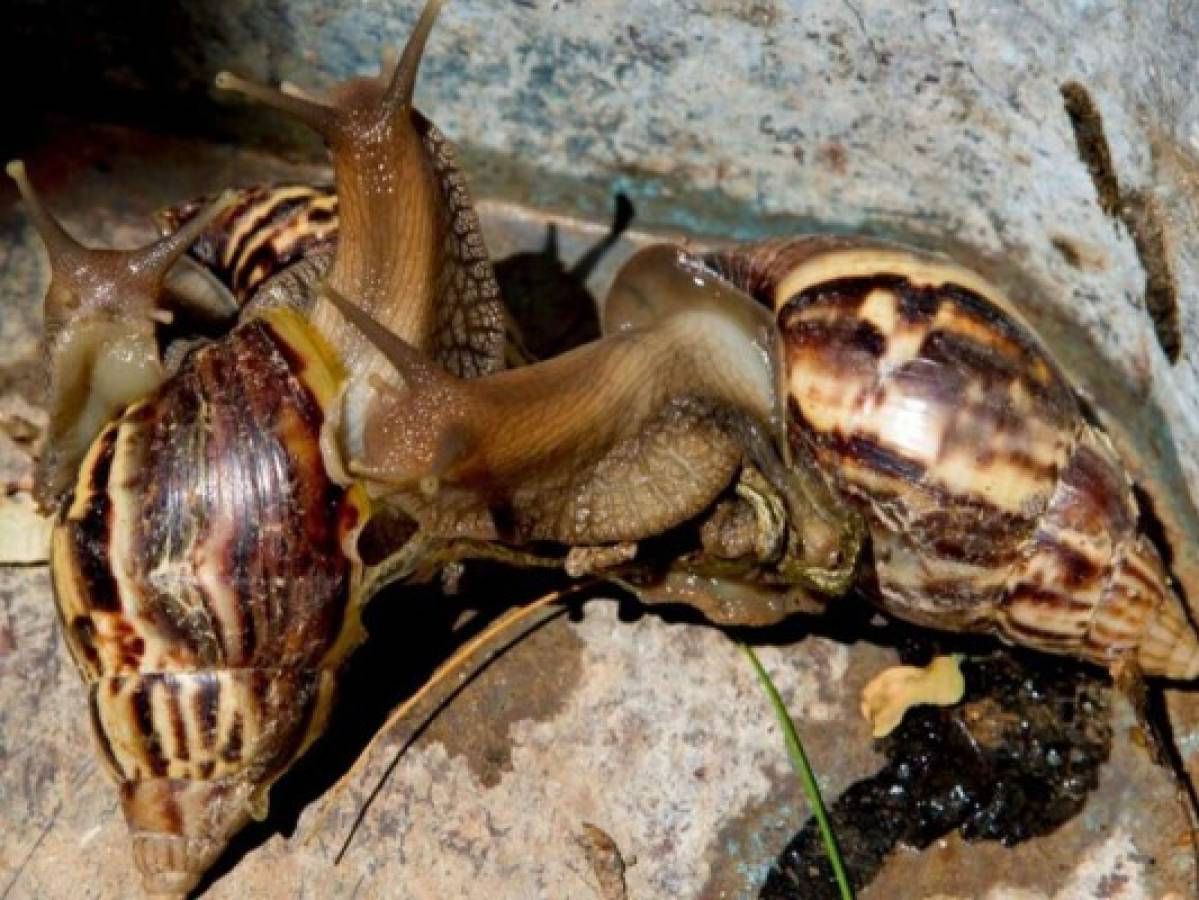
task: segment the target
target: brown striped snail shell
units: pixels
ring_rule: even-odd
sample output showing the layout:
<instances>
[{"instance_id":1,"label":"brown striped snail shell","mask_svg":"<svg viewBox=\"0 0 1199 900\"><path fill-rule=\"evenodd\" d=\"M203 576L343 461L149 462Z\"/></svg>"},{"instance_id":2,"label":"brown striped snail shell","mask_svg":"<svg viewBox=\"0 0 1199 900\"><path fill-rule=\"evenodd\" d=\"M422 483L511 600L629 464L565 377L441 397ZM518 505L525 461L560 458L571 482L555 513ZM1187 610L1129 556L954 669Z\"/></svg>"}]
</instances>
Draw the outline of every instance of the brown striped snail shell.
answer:
<instances>
[{"instance_id":1,"label":"brown striped snail shell","mask_svg":"<svg viewBox=\"0 0 1199 900\"><path fill-rule=\"evenodd\" d=\"M269 787L324 729L342 661L363 636L359 620L361 569L354 543L369 508L361 493L332 483L319 456L319 431L339 380L335 361L311 342L307 327L294 313L278 312L242 325L225 338L190 355L174 378L107 427L92 446L53 534L52 565L55 593L69 647L87 684L93 730L107 769L118 782L135 858L150 893L186 892L250 818L265 815Z\"/></svg>"},{"instance_id":2,"label":"brown striped snail shell","mask_svg":"<svg viewBox=\"0 0 1199 900\"><path fill-rule=\"evenodd\" d=\"M337 194L332 186L313 186L301 184L253 185L231 191L231 201L207 225L188 249L189 256L213 275L232 295L238 306L245 306L269 279L297 263L315 259L321 262L321 276L330 263L339 229ZM163 235L169 235L193 221L205 208L204 198L173 205L157 215Z\"/></svg>"},{"instance_id":3,"label":"brown striped snail shell","mask_svg":"<svg viewBox=\"0 0 1199 900\"><path fill-rule=\"evenodd\" d=\"M229 334L182 357L174 371L160 358L157 327L174 317L164 285L170 264L237 198L225 196L170 237L137 251L88 250L77 245L39 203L20 163L9 166L50 254L53 275L46 301L46 352L51 371L49 447L36 478L42 507L57 510L51 561L56 600L69 647L88 687L92 729L109 773L118 781L137 864L149 893L181 897L194 886L239 828L266 812L269 787L323 730L344 659L363 636L358 613L366 597L355 540L372 510L362 487L334 482L320 445L330 410L369 362L370 347L332 308L247 310ZM474 375L502 364L498 295L467 196L445 141L410 104L419 58L440 3L427 8L395 71L338 86L338 106L321 107L329 122L344 234L329 277L370 302L370 310L451 369ZM382 247L370 223L400 223Z\"/></svg>"},{"instance_id":4,"label":"brown striped snail shell","mask_svg":"<svg viewBox=\"0 0 1199 900\"><path fill-rule=\"evenodd\" d=\"M739 248L707 257L710 267L775 311L785 348L791 440L810 451L834 488L865 516L872 543L871 587L884 609L919 624L950 630L994 632L1012 643L1112 666L1133 663L1148 675L1187 680L1199 677L1199 638L1158 551L1141 528L1131 481L1105 434L1085 416L1079 400L1051 356L1002 291L975 273L940 257L892 245L850 239L804 238Z\"/></svg>"}]
</instances>

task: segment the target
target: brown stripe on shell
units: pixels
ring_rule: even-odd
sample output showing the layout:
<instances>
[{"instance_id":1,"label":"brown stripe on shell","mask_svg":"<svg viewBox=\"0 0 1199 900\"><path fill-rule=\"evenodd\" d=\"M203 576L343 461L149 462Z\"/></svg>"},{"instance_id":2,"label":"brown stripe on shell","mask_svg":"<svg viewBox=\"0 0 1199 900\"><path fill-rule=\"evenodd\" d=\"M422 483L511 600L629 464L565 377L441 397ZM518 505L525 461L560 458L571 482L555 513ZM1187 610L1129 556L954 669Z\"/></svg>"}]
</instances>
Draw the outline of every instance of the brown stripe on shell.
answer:
<instances>
[{"instance_id":1,"label":"brown stripe on shell","mask_svg":"<svg viewBox=\"0 0 1199 900\"><path fill-rule=\"evenodd\" d=\"M1079 646L1077 636L1071 633L1064 633L1026 620L1014 619L1006 623L1002 635L1010 640L1027 647L1063 654L1076 654Z\"/></svg>"},{"instance_id":2,"label":"brown stripe on shell","mask_svg":"<svg viewBox=\"0 0 1199 900\"><path fill-rule=\"evenodd\" d=\"M242 753L244 718L241 709L235 709L232 714L232 722L223 742L223 746L220 752L221 757L227 762L233 763L241 761Z\"/></svg>"},{"instance_id":3,"label":"brown stripe on shell","mask_svg":"<svg viewBox=\"0 0 1199 900\"><path fill-rule=\"evenodd\" d=\"M183 719L183 708L181 700L181 686L179 680L172 678L167 678L162 681L164 689L164 698L169 724L169 729L173 740L172 747L174 758L183 762L189 761L191 757L189 737Z\"/></svg>"},{"instance_id":4,"label":"brown stripe on shell","mask_svg":"<svg viewBox=\"0 0 1199 900\"><path fill-rule=\"evenodd\" d=\"M859 434L849 435L833 434L827 436L831 446L835 447L841 457L893 478L916 482L924 476L926 469L920 461L908 458L898 451L888 448L872 436Z\"/></svg>"},{"instance_id":5,"label":"brown stripe on shell","mask_svg":"<svg viewBox=\"0 0 1199 900\"><path fill-rule=\"evenodd\" d=\"M929 287L913 285L904 276L884 273L810 285L782 303L780 319L788 349L792 389L809 424L841 422L842 437L819 436L838 456L825 461L834 467L843 464L864 478L859 487L863 494L885 493L893 499L909 491L908 481L923 492L938 490L952 505L970 499L986 514L999 501L1005 501L1005 510L1031 520L1047 500L1069 441L1052 438L1075 409L1066 386L1023 377L1027 357L1041 352L1034 338L1010 322L991 339L980 328L1004 317L987 299L960 285ZM901 342L908 346L897 358L889 345L874 365L871 384L864 383L862 354L845 340L866 316L869 297L889 298L874 307L891 312L893 330L888 343ZM819 310L822 346L814 347L803 333ZM888 457L872 467L870 456L851 451L856 442L865 448L885 448ZM831 296L837 305L831 312L822 306ZM906 469L890 464L896 459L908 461ZM847 407L846 396L857 399Z\"/></svg>"},{"instance_id":6,"label":"brown stripe on shell","mask_svg":"<svg viewBox=\"0 0 1199 900\"><path fill-rule=\"evenodd\" d=\"M256 219L259 207L272 188L260 185L239 189L235 200L201 235L189 250L189 255L213 272L232 291L231 265L235 255L231 246L231 234L248 218ZM158 213L162 234L172 233L196 216L209 203L209 198L203 197L167 208Z\"/></svg>"},{"instance_id":7,"label":"brown stripe on shell","mask_svg":"<svg viewBox=\"0 0 1199 900\"><path fill-rule=\"evenodd\" d=\"M778 239L740 247L730 251L717 251L704 256L703 261L711 270L768 306L775 306L775 287L789 274L806 261L822 255L862 247L861 238L814 235L805 237Z\"/></svg>"},{"instance_id":8,"label":"brown stripe on shell","mask_svg":"<svg viewBox=\"0 0 1199 900\"><path fill-rule=\"evenodd\" d=\"M1086 627L1095 603L1056 590L1052 587L1030 584L1022 584L1004 598L1007 615L1014 620L1032 621L1041 618L1054 618L1071 621L1071 626L1080 636Z\"/></svg>"},{"instance_id":9,"label":"brown stripe on shell","mask_svg":"<svg viewBox=\"0 0 1199 900\"><path fill-rule=\"evenodd\" d=\"M919 357L932 363L941 371L956 371L968 376L971 382L978 383L984 393L990 393L1022 377L1021 368L1022 360L1005 354L992 345L981 343L971 337L933 326L928 332L920 348Z\"/></svg>"},{"instance_id":10,"label":"brown stripe on shell","mask_svg":"<svg viewBox=\"0 0 1199 900\"><path fill-rule=\"evenodd\" d=\"M236 297L245 300L266 280L318 247L329 243L336 230L337 197L328 189L318 189L296 196L277 189L265 198L258 210L256 219L232 250L233 265L229 274L229 283ZM320 216L312 215L319 210Z\"/></svg>"},{"instance_id":11,"label":"brown stripe on shell","mask_svg":"<svg viewBox=\"0 0 1199 900\"><path fill-rule=\"evenodd\" d=\"M1050 362L1040 342L1025 326L980 293L968 287L949 281L936 289L943 302L948 303L955 313L973 318L982 328L973 334L984 335L987 343L1006 355L1018 355L1026 358L1037 357L1046 357L1046 363Z\"/></svg>"},{"instance_id":12,"label":"brown stripe on shell","mask_svg":"<svg viewBox=\"0 0 1199 900\"><path fill-rule=\"evenodd\" d=\"M886 338L876 326L867 321L835 320L805 320L796 315L787 328L788 348L792 354L803 354L820 359L827 366L847 375L863 375L874 372L887 344Z\"/></svg>"},{"instance_id":13,"label":"brown stripe on shell","mask_svg":"<svg viewBox=\"0 0 1199 900\"><path fill-rule=\"evenodd\" d=\"M109 555L112 510L108 484L117 440L117 428L107 428L97 440L100 448L89 471L82 472L76 495L86 483L85 507L81 516L68 518L65 525L73 545L77 576L81 584L81 591L91 609L112 612L120 609L121 602Z\"/></svg>"},{"instance_id":14,"label":"brown stripe on shell","mask_svg":"<svg viewBox=\"0 0 1199 900\"><path fill-rule=\"evenodd\" d=\"M311 234L309 221L303 224L304 231L300 232L300 226L292 226L298 233L282 232L263 240L246 255L231 276L237 297L251 297L268 280L298 261L311 255L329 250L334 246L332 240Z\"/></svg>"},{"instance_id":15,"label":"brown stripe on shell","mask_svg":"<svg viewBox=\"0 0 1199 900\"><path fill-rule=\"evenodd\" d=\"M127 568L140 596L139 609L144 624L190 666L311 666L318 662L340 633L349 597L351 569L342 549L339 513L346 493L325 474L319 451L319 433L324 413L303 381L301 354L286 345L266 320L256 320L235 330L227 339L191 355L177 376L165 385L136 441L139 458L129 490L139 499L140 515L132 522L133 546Z\"/></svg>"},{"instance_id":16,"label":"brown stripe on shell","mask_svg":"<svg viewBox=\"0 0 1199 900\"><path fill-rule=\"evenodd\" d=\"M103 681L90 683L88 690L88 698L89 718L101 757L111 776L120 777L125 773L117 758L100 716L98 699L99 691Z\"/></svg>"},{"instance_id":17,"label":"brown stripe on shell","mask_svg":"<svg viewBox=\"0 0 1199 900\"><path fill-rule=\"evenodd\" d=\"M78 615L70 623L67 629L67 639L73 653L78 660L87 677L101 670L101 663L96 644L96 629L93 621L89 615Z\"/></svg>"},{"instance_id":18,"label":"brown stripe on shell","mask_svg":"<svg viewBox=\"0 0 1199 900\"><path fill-rule=\"evenodd\" d=\"M1043 552L1053 556L1057 563L1058 580L1063 588L1074 590L1082 588L1110 575L1110 569L1105 568L1102 560L1094 558L1085 552L1068 546L1057 539L1036 540L1036 552Z\"/></svg>"},{"instance_id":19,"label":"brown stripe on shell","mask_svg":"<svg viewBox=\"0 0 1199 900\"><path fill-rule=\"evenodd\" d=\"M131 713L129 724L135 728L143 750L145 765L152 776L163 776L167 774L169 763L164 751L160 733L152 708L152 691L158 680L138 680L128 697Z\"/></svg>"},{"instance_id":20,"label":"brown stripe on shell","mask_svg":"<svg viewBox=\"0 0 1199 900\"><path fill-rule=\"evenodd\" d=\"M198 678L193 685L193 707L196 727L195 731L202 749L208 750L214 746L218 724L220 693L220 682L214 679Z\"/></svg>"},{"instance_id":21,"label":"brown stripe on shell","mask_svg":"<svg viewBox=\"0 0 1199 900\"><path fill-rule=\"evenodd\" d=\"M1020 553L1020 545L1033 526L1028 517L999 510L982 500L966 498L954 504L941 490L929 491L933 505L914 522L914 529L929 549L931 557L937 560L961 561L993 568L1010 566ZM944 505L937 505L938 498L944 498Z\"/></svg>"},{"instance_id":22,"label":"brown stripe on shell","mask_svg":"<svg viewBox=\"0 0 1199 900\"><path fill-rule=\"evenodd\" d=\"M254 186L239 190L236 201L205 230L189 251L191 257L208 269L230 290L240 303L246 302L263 282L298 260L332 243L337 233L337 199L332 186L282 185ZM207 197L165 209L159 216L164 234L175 231L206 206Z\"/></svg>"}]
</instances>

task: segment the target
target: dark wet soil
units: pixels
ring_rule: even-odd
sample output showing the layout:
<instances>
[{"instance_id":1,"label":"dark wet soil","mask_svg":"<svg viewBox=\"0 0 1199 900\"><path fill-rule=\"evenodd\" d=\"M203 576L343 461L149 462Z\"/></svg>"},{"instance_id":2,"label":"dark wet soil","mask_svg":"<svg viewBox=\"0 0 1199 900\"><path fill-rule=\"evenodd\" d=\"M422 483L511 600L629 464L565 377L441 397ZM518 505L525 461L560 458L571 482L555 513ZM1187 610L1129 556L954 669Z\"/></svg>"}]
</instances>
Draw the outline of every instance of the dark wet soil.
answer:
<instances>
[{"instance_id":1,"label":"dark wet soil","mask_svg":"<svg viewBox=\"0 0 1199 900\"><path fill-rule=\"evenodd\" d=\"M1050 832L1077 814L1098 784L1099 768L1108 758L1111 746L1110 681L1102 674L1067 661L1027 657L1001 649L962 663L968 691L962 703L949 709L922 707L909 711L899 728L878 743L888 762L879 772L852 785L829 806L831 822L855 890L870 883L899 843L920 849L955 830L968 840L994 840L1009 845ZM773 865L759 896L765 900L791 900L840 896L814 818L797 833ZM929 644L911 644L901 651L905 662L924 665L932 655Z\"/></svg>"}]
</instances>

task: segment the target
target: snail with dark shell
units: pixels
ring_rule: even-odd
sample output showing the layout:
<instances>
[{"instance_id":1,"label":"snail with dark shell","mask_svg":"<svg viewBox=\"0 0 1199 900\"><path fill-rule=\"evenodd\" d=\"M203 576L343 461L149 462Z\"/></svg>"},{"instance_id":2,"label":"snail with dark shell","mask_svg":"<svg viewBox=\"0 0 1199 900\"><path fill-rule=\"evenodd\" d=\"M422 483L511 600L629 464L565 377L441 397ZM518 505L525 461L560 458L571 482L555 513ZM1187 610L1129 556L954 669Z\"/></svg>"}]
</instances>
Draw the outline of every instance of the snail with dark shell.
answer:
<instances>
[{"instance_id":1,"label":"snail with dark shell","mask_svg":"<svg viewBox=\"0 0 1199 900\"><path fill-rule=\"evenodd\" d=\"M120 796L147 891L185 895L248 820L265 815L270 786L323 731L344 661L363 636L360 608L385 581L426 576L451 560L473 556L560 563L575 572L608 568L648 598L692 602L718 623L762 623L821 606L860 580L886 611L933 628L992 632L1024 646L1177 680L1199 675L1199 642L1154 545L1141 533L1130 481L1104 434L1088 422L1058 366L1000 291L972 272L913 250L844 239L804 238L695 256L666 245L643 250L620 271L603 310L603 338L530 365L504 371L505 314L475 214L447 139L410 103L420 57L442 0L429 1L403 54L378 76L339 83L325 100L220 74L217 85L290 113L322 134L334 159L335 193L301 186L239 190L204 209L188 204L164 216L170 234L143 251L81 249L39 203L20 164L9 165L50 254L54 276L45 302L51 431L37 475L37 499L56 514L51 565L62 627L88 688L92 728ZM244 306L225 336L160 354L161 329L188 300L163 288L169 265L193 242L193 252ZM363 563L358 537L383 517L401 522L378 561ZM666 560L634 558L640 544L674 531L691 536L690 550Z\"/></svg>"}]
</instances>

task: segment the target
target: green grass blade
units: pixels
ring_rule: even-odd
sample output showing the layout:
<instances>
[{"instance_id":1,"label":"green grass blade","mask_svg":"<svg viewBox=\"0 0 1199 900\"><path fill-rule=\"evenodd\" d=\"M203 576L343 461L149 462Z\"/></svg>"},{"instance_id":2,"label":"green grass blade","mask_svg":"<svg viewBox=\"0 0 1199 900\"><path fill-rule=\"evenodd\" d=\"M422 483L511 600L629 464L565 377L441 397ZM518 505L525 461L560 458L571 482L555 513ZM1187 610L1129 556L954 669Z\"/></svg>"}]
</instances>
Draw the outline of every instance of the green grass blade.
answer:
<instances>
[{"instance_id":1,"label":"green grass blade","mask_svg":"<svg viewBox=\"0 0 1199 900\"><path fill-rule=\"evenodd\" d=\"M792 720L776 688L752 648L745 644L738 644L749 660L766 692L777 719L784 733L787 750L793 768L800 778L806 796L816 818L826 852L836 879L842 900L854 900L854 896L828 816L812 769Z\"/></svg>"}]
</instances>

